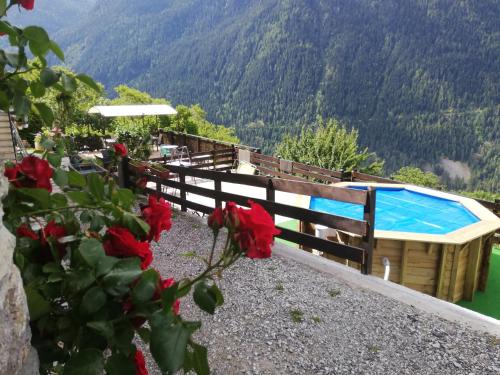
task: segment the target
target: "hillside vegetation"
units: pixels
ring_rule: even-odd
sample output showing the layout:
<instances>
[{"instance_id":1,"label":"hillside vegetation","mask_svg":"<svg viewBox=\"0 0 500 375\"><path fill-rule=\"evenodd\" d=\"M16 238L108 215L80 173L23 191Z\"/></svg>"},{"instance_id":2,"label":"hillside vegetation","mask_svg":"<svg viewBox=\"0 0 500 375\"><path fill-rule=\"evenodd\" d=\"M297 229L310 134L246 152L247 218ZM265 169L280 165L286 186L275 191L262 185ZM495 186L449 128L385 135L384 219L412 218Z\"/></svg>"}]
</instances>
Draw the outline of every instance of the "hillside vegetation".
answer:
<instances>
[{"instance_id":1,"label":"hillside vegetation","mask_svg":"<svg viewBox=\"0 0 500 375\"><path fill-rule=\"evenodd\" d=\"M201 104L213 122L234 126L242 142L262 147L264 152L271 153L284 134L298 135L304 125L314 124L316 117L337 118L359 130L359 142L385 160L386 173L391 173L403 165L436 166L441 158L466 162L473 173L468 187L492 191L500 191L500 0L419 0L411 1L389 0L260 0L183 0L161 1L101 0L80 23L62 30L56 36L68 53L68 63L76 69L90 73L109 88L125 83L176 103ZM448 179L447 184L465 189L465 184ZM443 175L442 167L434 170Z\"/></svg>"}]
</instances>

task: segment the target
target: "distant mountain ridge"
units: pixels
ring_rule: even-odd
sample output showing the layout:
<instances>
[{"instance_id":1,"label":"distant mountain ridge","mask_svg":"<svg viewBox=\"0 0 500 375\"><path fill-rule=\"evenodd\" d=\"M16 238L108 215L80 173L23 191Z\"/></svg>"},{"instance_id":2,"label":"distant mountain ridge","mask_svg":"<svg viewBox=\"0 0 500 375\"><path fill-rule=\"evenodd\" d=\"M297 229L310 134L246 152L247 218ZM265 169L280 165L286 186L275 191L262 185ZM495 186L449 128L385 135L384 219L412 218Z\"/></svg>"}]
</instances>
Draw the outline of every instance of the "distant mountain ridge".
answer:
<instances>
[{"instance_id":1,"label":"distant mountain ridge","mask_svg":"<svg viewBox=\"0 0 500 375\"><path fill-rule=\"evenodd\" d=\"M284 132L297 132L302 125L313 122L316 116L336 116L359 129L361 142L386 159L389 171L406 164L437 165L441 158L466 162L471 168L474 187L500 191L500 0L417 0L411 1L389 0L210 0L150 0L146 1L100 0L89 14L75 24L62 28L55 36L67 52L69 66L92 75L110 88L121 83L127 83L157 96L164 96L176 103L200 103L214 121L234 126L244 142L259 146L269 153Z\"/></svg>"}]
</instances>

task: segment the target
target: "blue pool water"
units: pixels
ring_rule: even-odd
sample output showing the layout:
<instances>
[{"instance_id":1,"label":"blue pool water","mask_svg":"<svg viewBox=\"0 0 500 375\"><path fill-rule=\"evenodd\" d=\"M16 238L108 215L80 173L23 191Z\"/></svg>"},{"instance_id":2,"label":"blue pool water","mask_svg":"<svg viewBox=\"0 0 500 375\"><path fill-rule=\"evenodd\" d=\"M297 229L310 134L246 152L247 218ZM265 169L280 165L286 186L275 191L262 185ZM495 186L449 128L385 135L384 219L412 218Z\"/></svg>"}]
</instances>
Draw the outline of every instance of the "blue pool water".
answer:
<instances>
[{"instance_id":1,"label":"blue pool water","mask_svg":"<svg viewBox=\"0 0 500 375\"><path fill-rule=\"evenodd\" d=\"M375 229L380 230L435 234L446 234L479 221L477 217L464 207L461 203L404 189L388 188L376 188L376 197ZM310 209L360 220L363 220L363 206L319 197L311 197ZM358 189L367 189L357 186L349 188Z\"/></svg>"}]
</instances>

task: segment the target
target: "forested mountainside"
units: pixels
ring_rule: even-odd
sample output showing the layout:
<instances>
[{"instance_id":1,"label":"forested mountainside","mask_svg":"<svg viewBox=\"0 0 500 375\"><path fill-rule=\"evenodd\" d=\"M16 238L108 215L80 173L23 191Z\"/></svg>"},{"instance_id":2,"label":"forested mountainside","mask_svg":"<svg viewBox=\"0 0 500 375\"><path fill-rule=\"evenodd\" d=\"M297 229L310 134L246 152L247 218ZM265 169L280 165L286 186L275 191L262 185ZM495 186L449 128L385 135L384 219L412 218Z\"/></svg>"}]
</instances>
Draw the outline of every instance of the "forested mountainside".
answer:
<instances>
[{"instance_id":1,"label":"forested mountainside","mask_svg":"<svg viewBox=\"0 0 500 375\"><path fill-rule=\"evenodd\" d=\"M9 18L14 24L23 26L43 24L44 28L52 35L56 32L66 27L73 26L89 13L93 8L97 0L81 0L77 1L69 0L36 0L36 4L35 11L24 11L21 13L17 7L13 7L9 12Z\"/></svg>"},{"instance_id":2,"label":"forested mountainside","mask_svg":"<svg viewBox=\"0 0 500 375\"><path fill-rule=\"evenodd\" d=\"M361 143L385 159L388 173L403 165L437 166L442 158L465 162L472 170L472 187L499 191L500 185L500 0L259 0L150 0L146 1L99 0L90 14L76 25L59 32L55 37L67 51L69 64L75 69L89 73L110 88L123 82L178 103L201 103L213 121L236 127L238 136L245 142L262 147L270 153L284 132L297 133L303 125L312 124L317 116L338 118L359 129Z\"/></svg>"}]
</instances>

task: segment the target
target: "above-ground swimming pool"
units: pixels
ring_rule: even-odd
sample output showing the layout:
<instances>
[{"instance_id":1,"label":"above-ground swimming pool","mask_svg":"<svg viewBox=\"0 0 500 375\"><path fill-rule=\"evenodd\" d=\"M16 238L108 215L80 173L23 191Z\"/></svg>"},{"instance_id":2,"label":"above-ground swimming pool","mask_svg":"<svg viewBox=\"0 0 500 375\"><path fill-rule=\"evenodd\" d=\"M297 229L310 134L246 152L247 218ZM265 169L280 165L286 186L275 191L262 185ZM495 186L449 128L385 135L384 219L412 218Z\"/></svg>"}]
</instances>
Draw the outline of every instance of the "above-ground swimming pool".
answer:
<instances>
[{"instance_id":1,"label":"above-ground swimming pool","mask_svg":"<svg viewBox=\"0 0 500 375\"><path fill-rule=\"evenodd\" d=\"M385 271L384 260L390 264L389 280L437 297L454 302L463 299L471 300L476 290L485 288L492 245L492 236L500 226L500 219L475 200L430 189L409 185L370 183L356 183L344 182L335 186L353 189L365 189L369 186L376 188L375 223L375 241L372 260L372 274L382 277ZM310 197L306 207L314 210L363 221L363 206L317 197ZM334 241L360 246L361 239L352 233L311 225L303 225L304 230L308 233L320 235ZM356 267L360 265L329 255L323 255L329 258Z\"/></svg>"},{"instance_id":2,"label":"above-ground swimming pool","mask_svg":"<svg viewBox=\"0 0 500 375\"><path fill-rule=\"evenodd\" d=\"M422 193L402 188L377 188L376 199L375 230L379 230L433 234L446 234L481 221L459 202ZM310 205L311 209L359 220L363 220L363 206L319 197L311 197ZM366 187L349 186L349 188L366 189Z\"/></svg>"}]
</instances>

